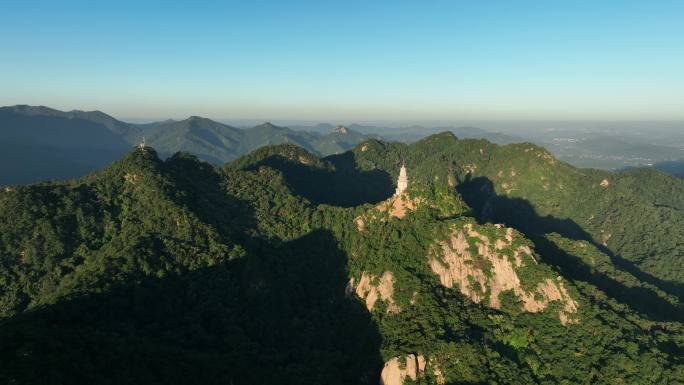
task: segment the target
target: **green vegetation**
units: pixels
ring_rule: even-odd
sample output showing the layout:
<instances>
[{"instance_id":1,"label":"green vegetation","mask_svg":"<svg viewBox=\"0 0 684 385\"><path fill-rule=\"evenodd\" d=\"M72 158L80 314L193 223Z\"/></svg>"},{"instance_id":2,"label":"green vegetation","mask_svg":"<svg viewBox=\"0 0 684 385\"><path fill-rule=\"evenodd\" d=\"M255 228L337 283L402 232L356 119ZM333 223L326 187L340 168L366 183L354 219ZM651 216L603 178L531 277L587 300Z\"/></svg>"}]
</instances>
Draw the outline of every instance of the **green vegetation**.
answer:
<instances>
[{"instance_id":1,"label":"green vegetation","mask_svg":"<svg viewBox=\"0 0 684 385\"><path fill-rule=\"evenodd\" d=\"M266 123L247 129L240 129L200 117L192 117L181 121L170 121L147 125L145 131L149 136L149 144L157 149L164 157L179 151L186 151L214 164L220 164L234 160L240 156L261 147L282 144L290 144L298 146L318 155L328 155L341 153L350 149L369 137L357 132L348 130L341 132L334 131L322 134L294 130Z\"/></svg>"},{"instance_id":2,"label":"green vegetation","mask_svg":"<svg viewBox=\"0 0 684 385\"><path fill-rule=\"evenodd\" d=\"M618 174L575 169L552 158L544 149L528 144L499 147L483 140L459 140L450 134L438 134L409 146L368 139L349 152L320 159L293 144L264 147L219 169L181 152L162 162L152 148L138 149L106 168L79 180L13 187L0 192L0 382L24 384L196 383L377 384L385 361L413 354L426 358L426 371L418 377L421 384L493 383L508 384L681 384L684 379L684 319L681 302L683 182L650 170ZM403 196L392 196L401 163L408 168L409 188ZM440 267L453 274L450 284ZM458 272L469 271L460 283Z\"/></svg>"},{"instance_id":3,"label":"green vegetation","mask_svg":"<svg viewBox=\"0 0 684 385\"><path fill-rule=\"evenodd\" d=\"M161 158L166 158L180 151L188 152L205 161L215 164L223 164L260 147L287 143L296 145L320 156L343 153L370 136L348 129L317 133L299 131L266 123L247 129L240 129L205 118L194 116L178 121L171 120L141 124L133 124L120 121L99 111L76 111L64 112L44 107L24 106L0 107L0 185L79 177L103 167L120 158L143 139L157 150Z\"/></svg>"},{"instance_id":4,"label":"green vegetation","mask_svg":"<svg viewBox=\"0 0 684 385\"><path fill-rule=\"evenodd\" d=\"M384 170L394 176L398 169L398 159L404 159L415 180L438 184L449 184L450 179L480 220L504 223L531 235L555 232L569 238L587 240L598 246L613 259L614 263L638 276L640 280L650 282L680 297L684 296L684 247L684 232L672 230L684 228L684 181L651 169L642 169L621 173L576 168L555 159L543 148L530 144L518 144L498 146L482 140L458 140L451 133L441 133L409 145L364 142L353 151L360 168ZM359 151L366 144L367 151Z\"/></svg>"}]
</instances>

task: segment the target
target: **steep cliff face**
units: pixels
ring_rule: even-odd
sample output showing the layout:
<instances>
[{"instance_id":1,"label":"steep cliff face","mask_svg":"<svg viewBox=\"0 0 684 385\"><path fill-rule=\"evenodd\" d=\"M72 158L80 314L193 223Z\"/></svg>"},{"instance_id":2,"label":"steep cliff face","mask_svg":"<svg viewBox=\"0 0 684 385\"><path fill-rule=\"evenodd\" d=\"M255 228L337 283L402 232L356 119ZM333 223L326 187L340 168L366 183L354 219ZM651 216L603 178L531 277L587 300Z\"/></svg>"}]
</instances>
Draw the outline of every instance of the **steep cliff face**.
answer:
<instances>
[{"instance_id":1,"label":"steep cliff face","mask_svg":"<svg viewBox=\"0 0 684 385\"><path fill-rule=\"evenodd\" d=\"M555 279L550 276L551 272L538 267L532 249L515 230L498 225L476 225L472 223L450 225L448 237L436 240L429 252L428 262L433 272L438 275L442 285L450 288L455 287L463 294L476 303L482 303L492 308L501 309L503 304L502 294L509 293L519 301L522 310L533 313L543 311L552 302L559 302L562 306L558 313L561 323L566 324L574 321L573 314L577 312L578 304L569 294L560 276Z\"/></svg>"},{"instance_id":2,"label":"steep cliff face","mask_svg":"<svg viewBox=\"0 0 684 385\"><path fill-rule=\"evenodd\" d=\"M378 299L384 302L387 308L387 313L398 313L401 309L397 306L393 297L394 293L394 277L391 271L386 271L378 278L363 271L357 285L353 276L349 282L346 290L347 294L354 293L362 300L364 300L367 310L372 312Z\"/></svg>"},{"instance_id":3,"label":"steep cliff face","mask_svg":"<svg viewBox=\"0 0 684 385\"><path fill-rule=\"evenodd\" d=\"M408 382L420 384L421 383L435 383L439 385L444 385L446 380L441 370L433 359L427 359L423 354L409 354L404 357L393 357L385 363L381 373L380 382L381 385L402 385ZM430 377L429 381L426 377Z\"/></svg>"}]
</instances>

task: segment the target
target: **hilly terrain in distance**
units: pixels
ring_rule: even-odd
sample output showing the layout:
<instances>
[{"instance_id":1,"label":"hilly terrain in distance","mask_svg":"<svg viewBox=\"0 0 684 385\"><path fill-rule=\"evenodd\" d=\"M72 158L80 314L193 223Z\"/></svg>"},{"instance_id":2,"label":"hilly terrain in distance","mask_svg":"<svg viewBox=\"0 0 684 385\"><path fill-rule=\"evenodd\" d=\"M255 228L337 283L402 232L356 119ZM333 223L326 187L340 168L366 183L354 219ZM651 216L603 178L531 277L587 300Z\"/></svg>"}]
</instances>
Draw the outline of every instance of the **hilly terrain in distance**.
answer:
<instances>
[{"instance_id":1,"label":"hilly terrain in distance","mask_svg":"<svg viewBox=\"0 0 684 385\"><path fill-rule=\"evenodd\" d=\"M655 170L642 169L621 173L578 169L555 159L546 149L527 143L500 146L484 140L463 140L442 132L409 145L368 139L346 152L321 158L294 143L263 147L220 167L181 152L163 161L153 148L135 149L109 166L78 180L9 187L0 192L0 279L4 290L0 299L0 379L5 383L45 384L82 383L386 384L679 384L684 378L684 263L684 181Z\"/></svg>"},{"instance_id":2,"label":"hilly terrain in distance","mask_svg":"<svg viewBox=\"0 0 684 385\"><path fill-rule=\"evenodd\" d=\"M262 146L289 143L297 145L319 155L328 155L343 152L352 148L361 141L370 137L342 126L333 128L325 133L298 131L285 127L277 126L268 122L246 129L242 129L223 124L209 119L194 116L185 120L179 121L169 121L147 124L143 132L146 136L147 143L159 149L161 156L169 156L178 151L187 151L204 160L217 164L223 164Z\"/></svg>"},{"instance_id":3,"label":"hilly terrain in distance","mask_svg":"<svg viewBox=\"0 0 684 385\"><path fill-rule=\"evenodd\" d=\"M137 136L137 130L102 113L77 111L63 112L43 107L17 106L0 108L0 184L21 183L50 179L61 179L80 176L106 165L119 158L131 148L130 142Z\"/></svg>"},{"instance_id":4,"label":"hilly terrain in distance","mask_svg":"<svg viewBox=\"0 0 684 385\"><path fill-rule=\"evenodd\" d=\"M602 169L623 170L638 167L653 167L679 177L683 176L684 141L674 128L657 130L650 137L626 123L625 132L615 132L615 128L594 131L574 128L543 130L533 129L521 129L522 136L470 126L453 125L389 127L354 123L346 126L323 123L315 125L290 124L286 127L267 123L239 128L209 119L195 116L182 120L170 120L140 124L126 123L98 111L76 111L64 112L48 108L21 105L0 108L0 184L25 183L47 180L79 177L111 163L125 154L131 146L139 144L143 138L165 158L178 151L187 151L203 160L216 164L223 164L262 146L288 143L295 144L319 156L336 154L349 150L365 139L371 138L411 143L438 132L450 131L462 139L485 139L496 144L532 142L546 147L558 158L579 167L594 167Z\"/></svg>"},{"instance_id":5,"label":"hilly terrain in distance","mask_svg":"<svg viewBox=\"0 0 684 385\"><path fill-rule=\"evenodd\" d=\"M0 184L22 183L79 177L106 165L123 156L130 148L145 139L148 144L154 146L162 157L167 157L178 151L188 151L206 161L216 164L222 164L261 146L286 143L296 144L318 155L327 155L347 151L364 139L376 136L363 134L340 126L325 133L311 133L297 131L267 123L244 129L236 128L208 119L195 116L179 121L170 120L143 124L126 123L98 111L76 111L64 112L44 107L24 106L0 107Z\"/></svg>"},{"instance_id":6,"label":"hilly terrain in distance","mask_svg":"<svg viewBox=\"0 0 684 385\"><path fill-rule=\"evenodd\" d=\"M415 125L395 127L361 124L352 123L348 127L352 130L365 134L378 136L385 140L409 143L414 142L432 134L448 131L454 133L457 137L465 139L485 139L496 144L504 144L519 143L527 141L525 138L500 132L488 131L481 128L472 126L444 125L431 126L421 125ZM327 123L322 123L315 125L289 125L291 128L302 131L315 132L328 132L336 126Z\"/></svg>"},{"instance_id":7,"label":"hilly terrain in distance","mask_svg":"<svg viewBox=\"0 0 684 385\"><path fill-rule=\"evenodd\" d=\"M684 176L684 122L672 121L635 122L627 121L606 122L596 121L462 121L457 124L436 124L430 125L420 124L391 127L379 125L359 124L350 124L350 128L366 134L376 134L386 140L410 143L439 132L449 131L463 139L485 139L496 144L506 144L531 142L546 148L558 159L582 168L593 168L618 171L642 167L652 167L679 177ZM288 125L298 130L321 132L327 132L333 125L324 123L315 125Z\"/></svg>"},{"instance_id":8,"label":"hilly terrain in distance","mask_svg":"<svg viewBox=\"0 0 684 385\"><path fill-rule=\"evenodd\" d=\"M512 121L508 122L482 121L478 125L488 130L495 130L503 134L514 134L525 138L529 141L546 148L557 158L578 167L587 167L612 170L619 170L638 167L654 167L670 173L670 168L661 168L659 163L684 161L684 121Z\"/></svg>"},{"instance_id":9,"label":"hilly terrain in distance","mask_svg":"<svg viewBox=\"0 0 684 385\"><path fill-rule=\"evenodd\" d=\"M684 160L677 161L667 161L656 163L653 167L664 172L666 172L678 177L684 179Z\"/></svg>"}]
</instances>

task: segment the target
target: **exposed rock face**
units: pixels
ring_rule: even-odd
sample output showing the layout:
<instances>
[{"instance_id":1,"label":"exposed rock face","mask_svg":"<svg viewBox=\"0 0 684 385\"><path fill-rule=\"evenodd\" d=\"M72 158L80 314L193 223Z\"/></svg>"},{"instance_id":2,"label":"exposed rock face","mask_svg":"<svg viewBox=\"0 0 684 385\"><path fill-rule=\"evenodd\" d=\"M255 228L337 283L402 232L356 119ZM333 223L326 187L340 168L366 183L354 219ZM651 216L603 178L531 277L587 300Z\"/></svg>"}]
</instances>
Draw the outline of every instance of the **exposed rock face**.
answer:
<instances>
[{"instance_id":1,"label":"exposed rock face","mask_svg":"<svg viewBox=\"0 0 684 385\"><path fill-rule=\"evenodd\" d=\"M467 164L463 166L463 170L468 174L474 174L476 171L478 167L476 164Z\"/></svg>"},{"instance_id":2,"label":"exposed rock face","mask_svg":"<svg viewBox=\"0 0 684 385\"><path fill-rule=\"evenodd\" d=\"M430 362L430 366L435 377L439 385L443 385L446 383L446 379L443 372L441 370L437 365L435 361L436 360L431 359Z\"/></svg>"},{"instance_id":3,"label":"exposed rock face","mask_svg":"<svg viewBox=\"0 0 684 385\"><path fill-rule=\"evenodd\" d=\"M447 182L449 187L455 187L456 185L456 179L452 172L447 175Z\"/></svg>"},{"instance_id":4,"label":"exposed rock face","mask_svg":"<svg viewBox=\"0 0 684 385\"><path fill-rule=\"evenodd\" d=\"M357 229L359 232L363 232L365 228L365 222L363 218L361 217L357 217L355 220L356 225Z\"/></svg>"},{"instance_id":5,"label":"exposed rock face","mask_svg":"<svg viewBox=\"0 0 684 385\"><path fill-rule=\"evenodd\" d=\"M424 376L426 365L425 356L409 354L403 360L403 366L400 362L401 358L395 357L386 362L381 373L380 385L402 385L405 379L409 378L414 381Z\"/></svg>"},{"instance_id":6,"label":"exposed rock face","mask_svg":"<svg viewBox=\"0 0 684 385\"><path fill-rule=\"evenodd\" d=\"M398 177L396 190L395 191L395 196L397 196L401 194L405 191L408 186L408 180L406 168L403 164L400 169L399 177Z\"/></svg>"},{"instance_id":7,"label":"exposed rock face","mask_svg":"<svg viewBox=\"0 0 684 385\"><path fill-rule=\"evenodd\" d=\"M604 246L608 246L608 242L612 236L612 234L608 233L604 233L602 229L601 231L601 244Z\"/></svg>"},{"instance_id":8,"label":"exposed rock face","mask_svg":"<svg viewBox=\"0 0 684 385\"><path fill-rule=\"evenodd\" d=\"M395 196L380 204L375 208L382 212L387 212L390 217L403 218L410 211L415 211L420 203L420 199L411 199L407 193L401 193Z\"/></svg>"},{"instance_id":9,"label":"exposed rock face","mask_svg":"<svg viewBox=\"0 0 684 385\"><path fill-rule=\"evenodd\" d=\"M124 175L124 179L126 183L127 182L134 184L136 183L138 179L138 175L134 173L128 173Z\"/></svg>"},{"instance_id":10,"label":"exposed rock face","mask_svg":"<svg viewBox=\"0 0 684 385\"><path fill-rule=\"evenodd\" d=\"M523 288L516 269L524 266L529 261L536 263L531 249L524 245L513 247L513 230L509 228L503 230L500 226L495 227L497 232L504 232L504 238L492 241L486 236L478 232L472 224L464 224L462 229L454 228L449 239L435 242L428 258L431 269L439 276L441 284L450 288L457 285L460 292L478 304L486 300L486 305L499 310L502 306L499 296L502 292L510 291L521 300L523 310L529 312L538 312L544 310L550 302L557 301L563 303L563 309L559 311L559 318L563 324L573 321L569 316L577 311L577 304L569 295L562 282L555 282L550 277L542 281L530 293ZM476 251L470 245L473 240Z\"/></svg>"},{"instance_id":11,"label":"exposed rock face","mask_svg":"<svg viewBox=\"0 0 684 385\"><path fill-rule=\"evenodd\" d=\"M410 198L406 192L404 192L378 204L375 209L370 211L365 214L355 218L354 221L359 232L363 232L365 229L367 224L371 223L375 220L382 222L387 219L387 215L391 218L404 218L410 211L416 211L423 200L419 198Z\"/></svg>"},{"instance_id":12,"label":"exposed rock face","mask_svg":"<svg viewBox=\"0 0 684 385\"><path fill-rule=\"evenodd\" d=\"M470 298L478 304L482 301L484 293L474 288L470 285L469 278L478 283L483 287L486 283L486 278L483 271L474 266L468 243L463 232L459 231L455 235L451 237L450 242L444 241L437 242L437 247L441 248L441 253L438 251L434 251L435 254L441 254L442 261L432 255L429 261L431 269L440 277L440 281L443 286L450 288L456 283L459 287L462 293Z\"/></svg>"},{"instance_id":13,"label":"exposed rock face","mask_svg":"<svg viewBox=\"0 0 684 385\"><path fill-rule=\"evenodd\" d=\"M348 133L348 129L346 127L342 126L339 126L334 129L334 132L343 134L347 134Z\"/></svg>"},{"instance_id":14,"label":"exposed rock face","mask_svg":"<svg viewBox=\"0 0 684 385\"><path fill-rule=\"evenodd\" d=\"M353 290L360 299L364 300L368 310L372 311L378 299L384 302L387 306L387 313L397 313L401 310L396 304L393 297L394 293L394 277L392 272L386 271L379 279L376 284L372 284L376 277L365 272L363 272L357 286L353 277L351 278L347 286L347 294Z\"/></svg>"},{"instance_id":15,"label":"exposed rock face","mask_svg":"<svg viewBox=\"0 0 684 385\"><path fill-rule=\"evenodd\" d=\"M603 179L600 184L601 187L605 187L604 188L609 186L609 182L608 179Z\"/></svg>"},{"instance_id":16,"label":"exposed rock face","mask_svg":"<svg viewBox=\"0 0 684 385\"><path fill-rule=\"evenodd\" d=\"M299 156L299 162L302 164L307 165L311 163L311 161L303 156Z\"/></svg>"}]
</instances>

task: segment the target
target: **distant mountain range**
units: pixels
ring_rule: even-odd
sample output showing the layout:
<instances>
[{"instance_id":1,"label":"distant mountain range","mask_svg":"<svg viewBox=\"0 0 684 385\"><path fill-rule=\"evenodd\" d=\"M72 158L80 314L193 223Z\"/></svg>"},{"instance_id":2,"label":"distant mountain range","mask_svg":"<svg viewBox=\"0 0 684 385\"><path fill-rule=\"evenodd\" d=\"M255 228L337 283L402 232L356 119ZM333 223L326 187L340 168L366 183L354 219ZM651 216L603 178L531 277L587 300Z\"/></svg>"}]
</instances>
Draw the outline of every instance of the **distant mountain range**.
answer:
<instances>
[{"instance_id":1,"label":"distant mountain range","mask_svg":"<svg viewBox=\"0 0 684 385\"><path fill-rule=\"evenodd\" d=\"M79 177L111 163L125 154L134 146L145 140L146 144L154 147L163 158L180 151L185 151L213 164L224 164L262 146L282 144L295 144L319 156L338 154L349 150L359 143L370 138L412 142L431 133L448 130L462 138L483 138L498 144L522 142L523 138L490 132L474 127L440 127L432 128L417 126L398 128L358 125L340 126L324 123L313 126L282 127L267 122L250 128L239 128L198 116L192 116L183 120L169 120L140 124L124 122L99 111L62 111L42 106L17 105L8 107L0 107L0 184L26 183L54 179L65 179Z\"/></svg>"},{"instance_id":2,"label":"distant mountain range","mask_svg":"<svg viewBox=\"0 0 684 385\"><path fill-rule=\"evenodd\" d=\"M295 144L321 156L344 152L366 139L378 137L374 135L367 135L345 127L332 128L327 133L298 131L285 127L277 126L267 122L248 129L237 128L205 118L193 116L181 121L171 120L141 124L123 122L99 111L61 111L42 106L20 105L0 108L0 184L32 182L51 179L62 179L79 177L113 162L143 140L158 149L161 156L166 157L180 151L190 152L202 159L215 164L223 164L261 146L289 143Z\"/></svg>"},{"instance_id":3,"label":"distant mountain range","mask_svg":"<svg viewBox=\"0 0 684 385\"><path fill-rule=\"evenodd\" d=\"M413 125L401 127L392 127L356 124L349 124L348 129L369 135L376 135L381 137L386 140L397 141L408 143L414 142L430 135L446 131L450 131L460 138L467 139L485 139L493 143L504 145L508 144L525 142L530 140L523 137L496 132L488 131L481 128L469 126L440 126L430 127L422 125ZM335 127L327 123L321 123L313 126L299 125L294 125L289 127L297 130L313 132L328 132Z\"/></svg>"},{"instance_id":4,"label":"distant mountain range","mask_svg":"<svg viewBox=\"0 0 684 385\"><path fill-rule=\"evenodd\" d=\"M52 179L62 179L80 176L106 165L119 158L130 149L132 140L140 134L136 127L119 121L101 112L87 112L79 111L63 112L44 107L16 106L0 108L0 184L11 183L21 183Z\"/></svg>"},{"instance_id":5,"label":"distant mountain range","mask_svg":"<svg viewBox=\"0 0 684 385\"><path fill-rule=\"evenodd\" d=\"M400 127L354 124L344 126L327 123L281 126L267 122L251 127L237 127L194 115L184 120L168 120L139 124L124 122L99 111L61 111L42 106L17 105L9 107L0 107L0 185L80 177L109 164L143 141L156 149L161 157L166 158L182 150L214 164L224 164L263 146L283 144L294 144L318 156L340 154L353 148L359 143L369 138L412 143L434 133L448 131L463 139L484 139L499 145L530 142L547 147L555 156L576 166L618 170L646 166L650 166L684 178L683 151L673 147L643 143L633 138L626 140L602 132L596 135L574 132L551 132L527 133L525 137L468 126L447 126L431 127L420 125Z\"/></svg>"},{"instance_id":6,"label":"distant mountain range","mask_svg":"<svg viewBox=\"0 0 684 385\"><path fill-rule=\"evenodd\" d=\"M360 142L376 135L365 135L353 130L342 127L332 128L324 133L299 131L275 125L268 122L246 129L242 129L197 116L193 116L187 119L179 121L169 121L147 124L140 127L142 134L147 137L147 143L159 149L162 155L169 156L178 151L186 151L194 154L204 160L217 164L225 163L262 146L288 143L297 145L319 155L328 155L347 151Z\"/></svg>"}]
</instances>

